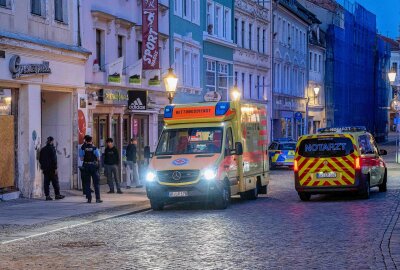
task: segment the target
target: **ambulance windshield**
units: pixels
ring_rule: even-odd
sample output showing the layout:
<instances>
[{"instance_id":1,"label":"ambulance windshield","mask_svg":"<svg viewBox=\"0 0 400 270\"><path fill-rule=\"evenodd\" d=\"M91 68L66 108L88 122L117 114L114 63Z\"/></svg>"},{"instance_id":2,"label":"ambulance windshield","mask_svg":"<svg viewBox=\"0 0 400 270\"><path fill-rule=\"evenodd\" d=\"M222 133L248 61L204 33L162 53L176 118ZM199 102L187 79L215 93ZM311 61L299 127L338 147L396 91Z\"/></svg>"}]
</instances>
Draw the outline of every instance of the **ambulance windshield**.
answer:
<instances>
[{"instance_id":1,"label":"ambulance windshield","mask_svg":"<svg viewBox=\"0 0 400 270\"><path fill-rule=\"evenodd\" d=\"M194 128L172 129L164 130L161 136L155 155L170 155L193 154L208 154L219 153L221 152L223 133L223 128L215 127L204 127L200 128Z\"/></svg>"},{"instance_id":2,"label":"ambulance windshield","mask_svg":"<svg viewBox=\"0 0 400 270\"><path fill-rule=\"evenodd\" d=\"M315 158L324 157L340 157L349 155L353 153L354 149L352 141L348 138L336 137L329 137L327 138L326 137L322 138L306 139L300 143L299 148L299 155L306 157L311 157Z\"/></svg>"}]
</instances>

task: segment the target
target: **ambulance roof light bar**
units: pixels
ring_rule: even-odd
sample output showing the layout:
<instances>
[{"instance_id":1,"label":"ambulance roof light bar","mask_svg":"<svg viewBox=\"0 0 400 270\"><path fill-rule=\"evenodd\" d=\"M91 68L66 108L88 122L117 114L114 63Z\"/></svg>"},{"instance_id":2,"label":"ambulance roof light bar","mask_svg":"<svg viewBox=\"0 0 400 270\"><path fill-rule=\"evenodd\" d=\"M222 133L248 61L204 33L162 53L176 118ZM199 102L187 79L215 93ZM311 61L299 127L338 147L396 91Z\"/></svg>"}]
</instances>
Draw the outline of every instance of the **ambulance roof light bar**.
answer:
<instances>
[{"instance_id":1,"label":"ambulance roof light bar","mask_svg":"<svg viewBox=\"0 0 400 270\"><path fill-rule=\"evenodd\" d=\"M346 127L320 128L317 133L321 134L326 133L334 133L353 132L363 132L367 131L366 127L362 126L350 126Z\"/></svg>"}]
</instances>

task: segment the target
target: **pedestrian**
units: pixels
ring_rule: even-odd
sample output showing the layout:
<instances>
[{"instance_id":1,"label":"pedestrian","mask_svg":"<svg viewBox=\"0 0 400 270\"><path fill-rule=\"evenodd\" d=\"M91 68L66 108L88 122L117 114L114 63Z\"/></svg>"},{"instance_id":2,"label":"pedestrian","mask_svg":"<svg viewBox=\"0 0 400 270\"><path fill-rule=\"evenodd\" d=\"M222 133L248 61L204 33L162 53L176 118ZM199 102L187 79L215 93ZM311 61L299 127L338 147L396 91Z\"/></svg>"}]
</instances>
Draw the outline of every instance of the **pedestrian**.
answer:
<instances>
[{"instance_id":1,"label":"pedestrian","mask_svg":"<svg viewBox=\"0 0 400 270\"><path fill-rule=\"evenodd\" d=\"M54 138L50 136L47 140L46 146L41 149L39 158L39 162L44 175L44 190L47 201L53 200L50 194L50 182L54 188L55 198L57 200L64 199L62 198L66 197L60 194L60 188L58 176L57 165L57 157L56 150L54 146Z\"/></svg>"},{"instance_id":2,"label":"pedestrian","mask_svg":"<svg viewBox=\"0 0 400 270\"><path fill-rule=\"evenodd\" d=\"M136 188L138 188L142 187L142 186L140 182L138 171L137 156L137 140L132 138L130 141L130 143L127 147L126 151L127 163L127 189L131 188L131 186L132 182L136 184Z\"/></svg>"},{"instance_id":3,"label":"pedestrian","mask_svg":"<svg viewBox=\"0 0 400 270\"><path fill-rule=\"evenodd\" d=\"M104 166L108 184L110 189L108 193L115 193L114 188L114 181L116 186L118 195L124 193L121 191L120 184L118 178L118 174L119 154L117 148L114 146L112 138L108 138L106 141L107 146L106 146L104 154Z\"/></svg>"},{"instance_id":4,"label":"pedestrian","mask_svg":"<svg viewBox=\"0 0 400 270\"><path fill-rule=\"evenodd\" d=\"M84 186L86 198L88 203L91 203L92 199L92 195L90 189L91 181L92 179L95 192L96 199L96 203L100 203L104 202L100 198L100 187L99 185L100 179L98 171L99 167L99 161L100 155L99 151L93 144L93 140L91 136L86 137L86 143L84 147L79 150L79 155L83 163L84 173L85 171L84 178L85 178L83 182L85 186Z\"/></svg>"},{"instance_id":5,"label":"pedestrian","mask_svg":"<svg viewBox=\"0 0 400 270\"><path fill-rule=\"evenodd\" d=\"M79 166L80 173L82 186L83 195L86 195L85 184L85 170L83 164L81 165L83 166ZM89 135L85 135L83 141L81 148L83 151L86 146L87 140L90 136ZM93 190L90 191L93 192Z\"/></svg>"}]
</instances>

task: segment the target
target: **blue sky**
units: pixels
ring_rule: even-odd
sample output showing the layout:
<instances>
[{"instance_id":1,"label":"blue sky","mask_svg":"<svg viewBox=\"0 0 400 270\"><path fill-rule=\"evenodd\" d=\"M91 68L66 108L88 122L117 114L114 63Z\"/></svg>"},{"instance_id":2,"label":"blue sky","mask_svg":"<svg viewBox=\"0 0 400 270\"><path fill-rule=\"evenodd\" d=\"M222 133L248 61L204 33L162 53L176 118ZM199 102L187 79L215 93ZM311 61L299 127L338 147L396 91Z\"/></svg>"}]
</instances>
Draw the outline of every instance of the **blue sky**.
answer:
<instances>
[{"instance_id":1,"label":"blue sky","mask_svg":"<svg viewBox=\"0 0 400 270\"><path fill-rule=\"evenodd\" d=\"M400 0L357 0L357 2L363 6L370 11L376 14L377 18L377 24L379 32L383 35L388 35L389 37L396 38L400 36L399 30L400 22Z\"/></svg>"}]
</instances>

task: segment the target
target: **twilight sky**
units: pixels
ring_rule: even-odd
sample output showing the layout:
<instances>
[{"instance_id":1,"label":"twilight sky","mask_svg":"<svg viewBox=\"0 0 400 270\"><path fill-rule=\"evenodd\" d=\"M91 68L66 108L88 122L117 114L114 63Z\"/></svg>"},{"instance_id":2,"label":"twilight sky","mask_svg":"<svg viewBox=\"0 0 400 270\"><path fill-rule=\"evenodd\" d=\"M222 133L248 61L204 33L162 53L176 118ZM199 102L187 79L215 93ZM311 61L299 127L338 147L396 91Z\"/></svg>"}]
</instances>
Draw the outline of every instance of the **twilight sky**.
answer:
<instances>
[{"instance_id":1,"label":"twilight sky","mask_svg":"<svg viewBox=\"0 0 400 270\"><path fill-rule=\"evenodd\" d=\"M355 0L360 4L370 11L376 14L377 18L377 26L380 34L384 35L388 35L389 37L396 38L400 36L399 30L400 24L400 0Z\"/></svg>"}]
</instances>

